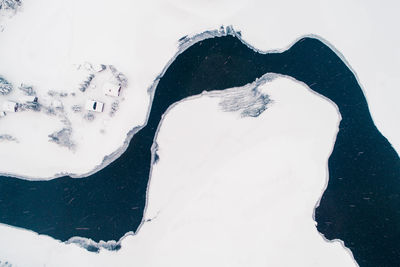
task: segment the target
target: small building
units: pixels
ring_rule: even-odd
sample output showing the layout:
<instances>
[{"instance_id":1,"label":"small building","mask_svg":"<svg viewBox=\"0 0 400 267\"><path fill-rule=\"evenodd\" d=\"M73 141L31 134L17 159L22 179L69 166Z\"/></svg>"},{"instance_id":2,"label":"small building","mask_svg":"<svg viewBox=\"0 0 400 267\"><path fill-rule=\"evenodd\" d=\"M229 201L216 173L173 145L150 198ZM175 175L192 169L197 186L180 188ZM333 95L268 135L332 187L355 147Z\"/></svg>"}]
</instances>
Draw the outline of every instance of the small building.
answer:
<instances>
[{"instance_id":1,"label":"small building","mask_svg":"<svg viewBox=\"0 0 400 267\"><path fill-rule=\"evenodd\" d=\"M96 64L92 65L92 67L95 72L101 72L106 69L106 66L102 64Z\"/></svg>"},{"instance_id":2,"label":"small building","mask_svg":"<svg viewBox=\"0 0 400 267\"><path fill-rule=\"evenodd\" d=\"M121 89L121 85L120 84L116 84L109 82L108 82L104 84L103 88L104 92L106 95L114 97L118 97L120 94Z\"/></svg>"},{"instance_id":3,"label":"small building","mask_svg":"<svg viewBox=\"0 0 400 267\"><path fill-rule=\"evenodd\" d=\"M18 108L18 104L16 102L8 100L9 101L4 102L3 105L3 111L6 112L17 112Z\"/></svg>"},{"instance_id":4,"label":"small building","mask_svg":"<svg viewBox=\"0 0 400 267\"><path fill-rule=\"evenodd\" d=\"M102 102L97 101L93 100L88 100L85 106L86 110L90 111L99 112L103 112L104 107L104 103Z\"/></svg>"}]
</instances>

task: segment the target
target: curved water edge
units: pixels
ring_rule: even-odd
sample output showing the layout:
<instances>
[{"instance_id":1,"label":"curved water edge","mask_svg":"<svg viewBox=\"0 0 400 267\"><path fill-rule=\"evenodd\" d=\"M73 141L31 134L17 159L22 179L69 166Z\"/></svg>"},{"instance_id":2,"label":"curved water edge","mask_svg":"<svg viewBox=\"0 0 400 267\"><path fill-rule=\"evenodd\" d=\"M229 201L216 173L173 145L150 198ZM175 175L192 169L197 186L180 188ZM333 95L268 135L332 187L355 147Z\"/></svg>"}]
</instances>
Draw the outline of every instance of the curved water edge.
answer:
<instances>
[{"instance_id":1,"label":"curved water edge","mask_svg":"<svg viewBox=\"0 0 400 267\"><path fill-rule=\"evenodd\" d=\"M40 177L34 177L4 172L0 172L0 176L13 177L19 179L31 181L47 181L66 176L73 178L85 178L101 170L106 167L112 162L121 156L126 151L133 136L144 127L145 127L148 120L155 92L159 81L164 74L177 57L195 43L209 38L220 37L231 35L241 39L241 35L230 26L225 27L221 26L219 30L208 30L192 36L185 36L179 39L178 50L174 56L170 59L161 72L155 79L151 85L147 90L150 98L149 105L147 111L144 125L139 125L134 127L128 132L123 144L123 145L110 154L104 156L102 162L87 173L79 174L68 172L55 173L53 176L47 177L40 179Z\"/></svg>"},{"instance_id":2,"label":"curved water edge","mask_svg":"<svg viewBox=\"0 0 400 267\"><path fill-rule=\"evenodd\" d=\"M146 126L139 130L124 153L102 170L85 179L71 179L65 176L51 181L29 182L3 176L0 183L0 198L1 222L25 228L63 240L77 235L98 240L118 239L127 232L137 228L142 222L148 182L154 158L154 139L162 117L171 105L191 95L197 95L204 91L219 90L247 84L267 73L272 72L290 76L307 84L312 90L336 103L342 115L336 142L329 161L329 183L314 215L318 225L318 230L329 239L343 239L361 266L390 266L400 255L394 242L398 233L395 223L400 223L399 198L394 190L399 187L399 156L376 128L369 113L367 102L355 76L341 58L322 42L314 38L302 38L286 51L260 54L242 41L236 33L226 30L223 37L198 41L176 55L154 84L152 103ZM381 215L390 221L377 223L375 217ZM176 77L180 70L185 70L191 75ZM374 193L367 199L362 198L365 190ZM385 186L373 177L385 178ZM49 204L49 211L39 208ZM378 149L372 149L370 144L376 144ZM177 90L171 91L170 84ZM375 226L383 225L376 231ZM354 168L345 164L354 164ZM377 202L375 206L369 200ZM351 217L358 212L356 218ZM50 214L52 221L48 220Z\"/></svg>"},{"instance_id":3,"label":"curved water edge","mask_svg":"<svg viewBox=\"0 0 400 267\"><path fill-rule=\"evenodd\" d=\"M290 44L282 49L262 50L256 48L242 38L240 31L235 30L232 25L227 27L221 26L220 29L208 30L198 34L194 34L193 36L186 35L179 39L178 50L174 56L170 59L163 69L160 74L158 74L154 81L147 91L149 94L150 100L150 104L147 111L144 125L139 125L134 127L128 132L126 137L122 146L117 149L113 152L105 156L100 164L96 166L90 171L86 173L80 174L68 172L55 173L53 176L47 177L40 179L40 177L34 177L12 173L2 172L0 171L0 176L12 177L25 180L34 181L47 181L66 176L73 178L85 178L101 170L106 167L112 162L118 158L125 152L129 145L131 140L135 134L145 127L148 120L154 97L154 93L161 78L175 59L182 53L196 43L210 38L228 36L228 35L233 36L238 39L249 48L261 54L276 53L281 53L287 50L300 40L304 38L311 38L318 39L333 50L353 73L362 89L362 84L360 83L357 75L345 58L335 47L322 37L314 34L307 34L299 37ZM317 93L320 97L322 97L333 103L334 102L322 95ZM313 93L317 92L309 90ZM293 77L287 76L287 77L291 78Z\"/></svg>"}]
</instances>

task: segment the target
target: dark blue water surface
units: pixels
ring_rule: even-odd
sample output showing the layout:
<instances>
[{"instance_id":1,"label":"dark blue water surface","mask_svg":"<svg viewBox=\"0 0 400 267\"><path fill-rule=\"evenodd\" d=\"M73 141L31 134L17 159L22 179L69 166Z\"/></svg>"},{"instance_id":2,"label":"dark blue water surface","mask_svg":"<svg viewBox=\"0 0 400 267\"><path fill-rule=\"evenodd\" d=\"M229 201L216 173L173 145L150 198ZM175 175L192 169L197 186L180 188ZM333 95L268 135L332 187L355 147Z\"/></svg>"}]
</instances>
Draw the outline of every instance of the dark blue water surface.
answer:
<instances>
[{"instance_id":1,"label":"dark blue water surface","mask_svg":"<svg viewBox=\"0 0 400 267\"><path fill-rule=\"evenodd\" d=\"M126 151L117 159L99 172L82 179L63 177L48 181L28 181L7 177L0 177L0 222L29 229L62 240L67 240L73 236L87 237L96 240L117 240L129 231L135 231L142 220L151 161L151 146L162 115L170 105L189 96L200 94L204 90L220 90L249 83L268 72L288 75L307 84L311 89L335 102L339 108L342 118L334 149L329 159L329 184L315 213L318 229L327 239L342 239L351 250L360 266L400 266L400 162L398 154L376 128L371 118L365 97L353 73L331 49L319 40L311 38L301 39L285 52L261 54L249 48L233 35L203 40L194 44L176 58L159 81L147 124L132 139Z\"/></svg>"}]
</instances>

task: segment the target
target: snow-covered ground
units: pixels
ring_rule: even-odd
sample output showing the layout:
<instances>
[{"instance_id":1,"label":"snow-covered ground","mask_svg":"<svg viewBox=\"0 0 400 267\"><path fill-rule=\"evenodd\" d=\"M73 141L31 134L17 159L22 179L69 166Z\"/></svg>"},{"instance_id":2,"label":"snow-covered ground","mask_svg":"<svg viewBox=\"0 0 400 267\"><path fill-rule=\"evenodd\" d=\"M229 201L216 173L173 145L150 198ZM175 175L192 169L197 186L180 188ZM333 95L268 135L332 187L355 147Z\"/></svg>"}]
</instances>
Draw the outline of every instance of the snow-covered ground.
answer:
<instances>
[{"instance_id":1,"label":"snow-covered ground","mask_svg":"<svg viewBox=\"0 0 400 267\"><path fill-rule=\"evenodd\" d=\"M317 231L313 217L314 207L321 196L327 181L327 161L334 144L340 118L335 105L312 92L304 85L283 76L259 85L258 92L269 95L272 101L268 103L266 110L258 117L243 117L242 110L231 112L223 111L221 104L234 97L235 93L248 92L251 87L237 88L221 92L213 92L190 98L172 107L163 120L157 136L159 161L154 165L148 193L148 203L144 222L136 235L126 237L121 241L122 248L117 252L101 250L99 254L88 252L72 244L66 245L47 237L16 229L1 227L0 231L3 241L0 245L0 257L21 266L39 266L44 263L49 266L356 266L350 251L342 246L340 242L327 242Z\"/></svg>"},{"instance_id":2,"label":"snow-covered ground","mask_svg":"<svg viewBox=\"0 0 400 267\"><path fill-rule=\"evenodd\" d=\"M4 30L4 26L2 25L2 21L12 17L13 16L18 12L20 8L22 3L21 0L0 0L0 32Z\"/></svg>"},{"instance_id":3,"label":"snow-covered ground","mask_svg":"<svg viewBox=\"0 0 400 267\"><path fill-rule=\"evenodd\" d=\"M93 170L93 167L101 164L105 155L112 154L123 142L126 138L126 133L121 131L120 126L124 124L126 114L119 112L120 106L124 105L127 82L122 74L113 66L97 65L101 71L93 70L92 64L87 63L71 66L71 72L75 72L74 81L70 81L72 85L67 91L47 90L43 88L23 84L23 88L32 88L28 93L33 96L27 96L25 92L19 89L20 85L14 85L14 89L7 95L0 95L0 108L6 103L19 103L18 111L14 113L6 111L6 116L1 118L0 129L0 136L12 136L12 140L4 139L1 143L0 157L4 161L0 172L15 175L21 175L30 179L51 178L56 174L69 173L88 173ZM106 95L103 88L113 83L117 85L122 83L121 95L112 96ZM86 105L93 102L104 104L103 112L97 112L87 109ZM24 107L25 103L35 104L35 110ZM34 103L24 101L25 98L38 97ZM20 168L22 163L25 168Z\"/></svg>"},{"instance_id":4,"label":"snow-covered ground","mask_svg":"<svg viewBox=\"0 0 400 267\"><path fill-rule=\"evenodd\" d=\"M158 136L160 162L153 168L146 219L155 218L143 225L137 235L123 238L121 251L103 251L99 254L90 253L74 244L66 245L46 236L4 225L0 226L0 263L8 261L17 266L133 266L168 265L156 260L174 261L174 265L203 263L211 252L218 266L242 265L240 260L265 262L275 260L272 266L313 266L350 266L354 265L349 252L337 243L325 242L317 232L312 219L313 209L325 186L327 159L332 148L339 118L334 106L291 81L283 80L268 92L274 103L258 118L238 118L238 113L223 113L218 109L218 98L202 97L178 104L166 118ZM178 38L218 28L222 25L234 25L247 43L262 51L285 49L301 36L314 34L333 44L357 75L366 95L375 124L396 150L400 152L400 128L398 122L400 92L397 88L400 81L400 38L397 33L399 3L395 1L336 1L329 4L319 1L265 1L261 0L239 1L188 1L178 0L158 1L96 0L76 1L25 0L21 9L16 15L1 22L4 29L0 34L0 75L17 86L21 83L33 85L37 93L46 94L48 90L72 93L76 88L76 65L88 62L114 65L127 76L129 83L123 94L124 100L112 122L116 124L101 133L101 127L88 130L82 138L98 140L107 139L107 144L78 142L74 151L48 142L48 135L61 129L63 125L59 118L37 113L12 114L0 120L0 134L18 134L19 152L32 150L37 146L47 153L36 153L33 167L32 157L22 157L9 149L15 141L0 140L1 161L0 172L37 179L48 178L62 172L85 174L100 164L103 157L123 147L128 131L145 123L151 97L148 91L153 82L178 51ZM68 162L68 156L86 160L72 164ZM306 99L297 103L293 96L300 94ZM186 127L195 117L198 124ZM36 140L24 144L21 140Z\"/></svg>"}]
</instances>

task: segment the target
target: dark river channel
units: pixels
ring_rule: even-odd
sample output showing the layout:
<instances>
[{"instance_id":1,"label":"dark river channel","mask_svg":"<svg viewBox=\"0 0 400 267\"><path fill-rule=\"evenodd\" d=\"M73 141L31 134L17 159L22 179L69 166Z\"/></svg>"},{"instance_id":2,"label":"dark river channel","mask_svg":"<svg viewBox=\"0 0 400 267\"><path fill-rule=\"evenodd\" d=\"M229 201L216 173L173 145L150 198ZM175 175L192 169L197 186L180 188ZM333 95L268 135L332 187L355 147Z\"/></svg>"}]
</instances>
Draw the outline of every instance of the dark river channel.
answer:
<instances>
[{"instance_id":1,"label":"dark river channel","mask_svg":"<svg viewBox=\"0 0 400 267\"><path fill-rule=\"evenodd\" d=\"M378 130L372 120L365 97L353 73L333 50L317 39L303 38L285 52L262 54L251 49L235 36L211 38L195 43L174 60L158 82L147 125L134 135L126 151L108 166L94 174L82 179L73 179L67 176L48 181L29 181L7 177L0 177L0 223L24 228L65 241L74 236L86 237L95 240L119 240L125 233L136 230L142 220L146 197L146 191L151 164L151 146L162 115L170 105L187 97L199 94L205 90L218 90L245 85L269 72L287 75L305 83L314 91L333 101L338 107L342 117L334 149L329 159L329 184L315 213L318 230L328 239L341 239L351 251L360 266L400 266L400 163L399 156L388 141Z\"/></svg>"}]
</instances>

